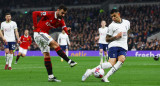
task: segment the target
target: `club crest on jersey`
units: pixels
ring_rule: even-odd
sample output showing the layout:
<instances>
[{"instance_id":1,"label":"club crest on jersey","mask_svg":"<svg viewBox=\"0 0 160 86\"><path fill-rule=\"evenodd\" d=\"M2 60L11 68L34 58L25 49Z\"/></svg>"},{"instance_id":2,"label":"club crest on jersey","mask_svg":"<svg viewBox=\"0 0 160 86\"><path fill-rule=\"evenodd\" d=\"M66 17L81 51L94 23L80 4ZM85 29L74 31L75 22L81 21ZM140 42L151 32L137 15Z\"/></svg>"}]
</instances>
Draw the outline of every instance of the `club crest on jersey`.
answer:
<instances>
[{"instance_id":1,"label":"club crest on jersey","mask_svg":"<svg viewBox=\"0 0 160 86\"><path fill-rule=\"evenodd\" d=\"M52 20L49 21L52 22Z\"/></svg>"}]
</instances>

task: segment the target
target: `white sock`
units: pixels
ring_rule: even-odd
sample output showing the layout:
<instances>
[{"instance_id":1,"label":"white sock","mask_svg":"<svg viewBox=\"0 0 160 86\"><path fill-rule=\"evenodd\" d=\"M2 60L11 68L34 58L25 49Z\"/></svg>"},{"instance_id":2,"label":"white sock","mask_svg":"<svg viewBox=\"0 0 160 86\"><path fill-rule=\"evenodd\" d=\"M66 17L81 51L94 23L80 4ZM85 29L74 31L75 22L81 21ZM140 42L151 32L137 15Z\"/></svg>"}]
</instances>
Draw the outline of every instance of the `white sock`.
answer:
<instances>
[{"instance_id":1,"label":"white sock","mask_svg":"<svg viewBox=\"0 0 160 86\"><path fill-rule=\"evenodd\" d=\"M10 54L9 61L9 67L11 67L12 62L13 58L13 54Z\"/></svg>"},{"instance_id":2,"label":"white sock","mask_svg":"<svg viewBox=\"0 0 160 86\"><path fill-rule=\"evenodd\" d=\"M9 60L10 54L5 54L6 60L6 64L10 63L9 62Z\"/></svg>"},{"instance_id":3,"label":"white sock","mask_svg":"<svg viewBox=\"0 0 160 86\"><path fill-rule=\"evenodd\" d=\"M99 65L91 70L92 72L92 73L98 68L107 69L112 67L111 63L109 62L104 62L106 63L101 63L103 64Z\"/></svg>"},{"instance_id":4,"label":"white sock","mask_svg":"<svg viewBox=\"0 0 160 86\"><path fill-rule=\"evenodd\" d=\"M109 76L110 76L120 68L123 63L121 61L117 61L117 62L109 71L104 77L105 80L107 78L108 80Z\"/></svg>"},{"instance_id":5,"label":"white sock","mask_svg":"<svg viewBox=\"0 0 160 86\"><path fill-rule=\"evenodd\" d=\"M69 53L67 50L66 52L67 58Z\"/></svg>"},{"instance_id":6,"label":"white sock","mask_svg":"<svg viewBox=\"0 0 160 86\"><path fill-rule=\"evenodd\" d=\"M101 61L103 61L103 53L99 53Z\"/></svg>"},{"instance_id":7,"label":"white sock","mask_svg":"<svg viewBox=\"0 0 160 86\"><path fill-rule=\"evenodd\" d=\"M55 76L52 74L47 76L50 78L53 78Z\"/></svg>"}]
</instances>

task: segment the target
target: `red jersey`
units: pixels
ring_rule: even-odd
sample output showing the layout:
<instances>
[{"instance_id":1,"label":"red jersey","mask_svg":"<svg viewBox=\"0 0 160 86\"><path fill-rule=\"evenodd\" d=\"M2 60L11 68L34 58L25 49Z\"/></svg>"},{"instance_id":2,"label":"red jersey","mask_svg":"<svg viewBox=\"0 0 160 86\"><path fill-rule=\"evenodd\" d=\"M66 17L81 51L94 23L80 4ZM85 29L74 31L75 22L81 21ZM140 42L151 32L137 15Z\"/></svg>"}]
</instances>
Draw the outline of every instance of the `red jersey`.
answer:
<instances>
[{"instance_id":1,"label":"red jersey","mask_svg":"<svg viewBox=\"0 0 160 86\"><path fill-rule=\"evenodd\" d=\"M68 34L67 28L65 23L63 19L62 17L62 19L58 19L56 15L56 12L54 11L35 11L32 13L33 23L33 24L36 29L35 28L34 32L40 32L49 33L49 30L53 28L62 27L63 30L64 28L64 31ZM37 25L37 17L41 17L40 21L39 21Z\"/></svg>"},{"instance_id":2,"label":"red jersey","mask_svg":"<svg viewBox=\"0 0 160 86\"><path fill-rule=\"evenodd\" d=\"M20 47L22 47L24 49L29 49L27 48L31 45L32 41L31 36L24 36L24 35L20 37L20 41L21 41Z\"/></svg>"}]
</instances>

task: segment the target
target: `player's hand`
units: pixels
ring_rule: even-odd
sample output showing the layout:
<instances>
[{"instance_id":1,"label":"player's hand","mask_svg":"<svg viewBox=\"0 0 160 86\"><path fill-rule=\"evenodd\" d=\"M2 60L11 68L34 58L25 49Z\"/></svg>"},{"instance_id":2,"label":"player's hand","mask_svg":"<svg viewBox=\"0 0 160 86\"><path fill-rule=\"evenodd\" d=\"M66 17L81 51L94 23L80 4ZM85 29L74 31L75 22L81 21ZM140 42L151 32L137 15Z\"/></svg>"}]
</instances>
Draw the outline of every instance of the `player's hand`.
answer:
<instances>
[{"instance_id":1,"label":"player's hand","mask_svg":"<svg viewBox=\"0 0 160 86\"><path fill-rule=\"evenodd\" d=\"M18 39L17 42L20 43L21 43L20 39Z\"/></svg>"},{"instance_id":2,"label":"player's hand","mask_svg":"<svg viewBox=\"0 0 160 86\"><path fill-rule=\"evenodd\" d=\"M99 36L95 37L95 40L98 40L99 38Z\"/></svg>"},{"instance_id":3,"label":"player's hand","mask_svg":"<svg viewBox=\"0 0 160 86\"><path fill-rule=\"evenodd\" d=\"M122 37L122 32L119 33L115 36L117 40L118 39Z\"/></svg>"},{"instance_id":4,"label":"player's hand","mask_svg":"<svg viewBox=\"0 0 160 86\"><path fill-rule=\"evenodd\" d=\"M5 38L3 38L4 43L7 45L7 42Z\"/></svg>"},{"instance_id":5,"label":"player's hand","mask_svg":"<svg viewBox=\"0 0 160 86\"><path fill-rule=\"evenodd\" d=\"M30 49L30 46L28 46L28 49Z\"/></svg>"},{"instance_id":6,"label":"player's hand","mask_svg":"<svg viewBox=\"0 0 160 86\"><path fill-rule=\"evenodd\" d=\"M37 28L33 26L32 26L33 30Z\"/></svg>"},{"instance_id":7,"label":"player's hand","mask_svg":"<svg viewBox=\"0 0 160 86\"><path fill-rule=\"evenodd\" d=\"M68 33L70 36L71 32L71 28L69 27L67 27Z\"/></svg>"}]
</instances>

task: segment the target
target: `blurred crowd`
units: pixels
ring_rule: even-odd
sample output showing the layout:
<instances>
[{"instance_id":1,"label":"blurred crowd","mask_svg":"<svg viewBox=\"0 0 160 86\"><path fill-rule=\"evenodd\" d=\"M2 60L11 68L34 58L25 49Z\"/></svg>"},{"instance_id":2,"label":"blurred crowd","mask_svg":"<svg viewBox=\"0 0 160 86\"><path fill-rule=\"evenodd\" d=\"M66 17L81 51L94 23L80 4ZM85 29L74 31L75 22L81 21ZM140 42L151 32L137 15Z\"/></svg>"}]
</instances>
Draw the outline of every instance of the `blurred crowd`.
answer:
<instances>
[{"instance_id":1,"label":"blurred crowd","mask_svg":"<svg viewBox=\"0 0 160 86\"><path fill-rule=\"evenodd\" d=\"M95 4L99 4L107 0L0 0L0 3L4 3L2 4L1 4L0 8L6 8L6 6L9 6L9 8L24 8L28 7L26 8L31 7L44 7L49 6L47 7L52 7L57 5L57 6L63 3L63 4L68 5L73 5L71 6L76 5L86 5L86 4L88 5L93 4L91 5Z\"/></svg>"},{"instance_id":2,"label":"blurred crowd","mask_svg":"<svg viewBox=\"0 0 160 86\"><path fill-rule=\"evenodd\" d=\"M160 0L118 0L114 3L136 3L139 2L137 3L142 2L158 2Z\"/></svg>"},{"instance_id":3,"label":"blurred crowd","mask_svg":"<svg viewBox=\"0 0 160 86\"><path fill-rule=\"evenodd\" d=\"M131 27L132 31L129 35L128 43L129 45L129 50L160 50L160 40L155 39L151 41L147 41L148 36L150 36L155 33L160 31L160 16L159 18L160 10L160 6L158 5L148 5L146 6L129 6L119 7L119 10L122 18L127 19L131 22ZM106 20L107 24L107 26L112 22L110 16L109 11L104 11L103 12L101 8L95 7L97 8L76 8L70 9L69 8L68 13L64 19L65 19L66 25L72 28L72 34L69 36L70 38L71 45L69 46L69 50L99 50L98 40L95 40L95 37L99 35L98 30L99 27L100 29L100 24L101 20ZM22 35L25 29L29 29L30 33L29 33L32 37L33 40L32 22L32 18L31 11L26 14L23 14L19 12L11 12L12 16L12 20L16 21L18 26L19 34ZM0 15L0 19L4 21L4 14L10 10L8 9L4 9ZM31 45L31 49L29 50L40 50L34 41ZM59 29L53 29L50 33L56 32L60 32L61 28ZM0 47L1 45L0 50L4 50L3 43L1 39Z\"/></svg>"}]
</instances>

